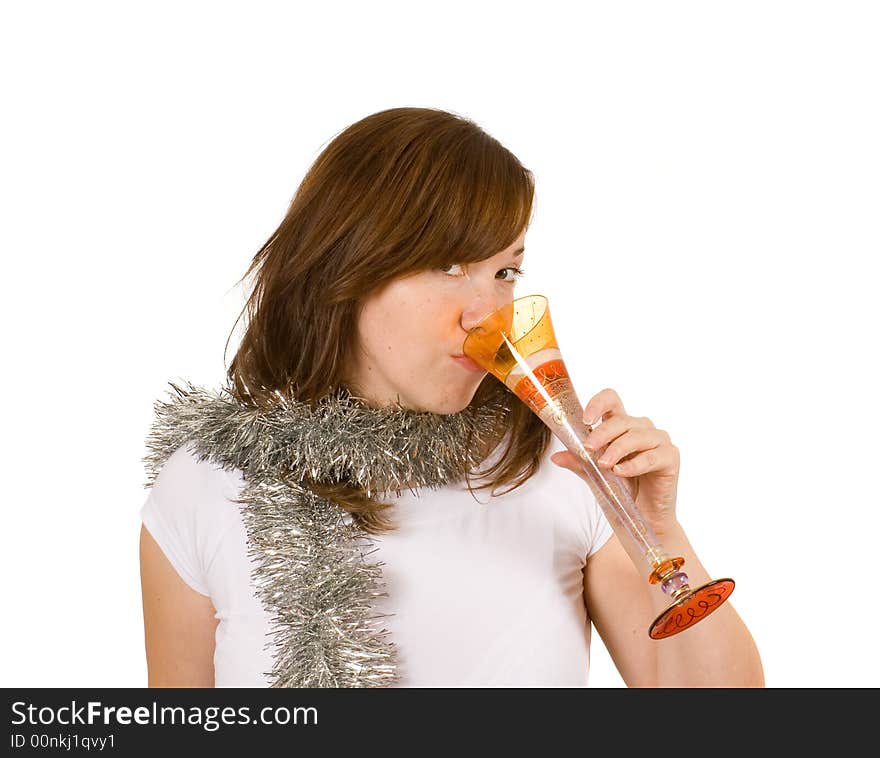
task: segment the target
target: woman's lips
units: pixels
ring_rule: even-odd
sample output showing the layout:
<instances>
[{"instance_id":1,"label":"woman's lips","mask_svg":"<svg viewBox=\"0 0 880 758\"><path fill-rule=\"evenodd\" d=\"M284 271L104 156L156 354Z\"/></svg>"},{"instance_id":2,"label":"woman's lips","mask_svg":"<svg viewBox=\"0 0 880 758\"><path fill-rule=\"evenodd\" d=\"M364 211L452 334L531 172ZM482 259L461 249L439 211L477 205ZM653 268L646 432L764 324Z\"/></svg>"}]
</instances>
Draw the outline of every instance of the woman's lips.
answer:
<instances>
[{"instance_id":1,"label":"woman's lips","mask_svg":"<svg viewBox=\"0 0 880 758\"><path fill-rule=\"evenodd\" d=\"M471 372L484 372L484 369L475 363L469 358L466 356L453 355L452 357L456 363Z\"/></svg>"}]
</instances>

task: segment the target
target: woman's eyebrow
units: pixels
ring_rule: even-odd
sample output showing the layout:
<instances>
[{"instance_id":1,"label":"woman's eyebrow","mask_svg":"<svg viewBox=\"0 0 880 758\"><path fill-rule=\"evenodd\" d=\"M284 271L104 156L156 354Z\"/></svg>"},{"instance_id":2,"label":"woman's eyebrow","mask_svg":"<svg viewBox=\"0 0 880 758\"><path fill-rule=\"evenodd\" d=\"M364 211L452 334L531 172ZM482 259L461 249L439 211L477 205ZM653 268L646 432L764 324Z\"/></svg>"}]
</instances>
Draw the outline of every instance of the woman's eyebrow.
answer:
<instances>
[{"instance_id":1,"label":"woman's eyebrow","mask_svg":"<svg viewBox=\"0 0 880 758\"><path fill-rule=\"evenodd\" d=\"M518 257L524 253L524 247L522 247L515 251L514 252L514 257Z\"/></svg>"}]
</instances>

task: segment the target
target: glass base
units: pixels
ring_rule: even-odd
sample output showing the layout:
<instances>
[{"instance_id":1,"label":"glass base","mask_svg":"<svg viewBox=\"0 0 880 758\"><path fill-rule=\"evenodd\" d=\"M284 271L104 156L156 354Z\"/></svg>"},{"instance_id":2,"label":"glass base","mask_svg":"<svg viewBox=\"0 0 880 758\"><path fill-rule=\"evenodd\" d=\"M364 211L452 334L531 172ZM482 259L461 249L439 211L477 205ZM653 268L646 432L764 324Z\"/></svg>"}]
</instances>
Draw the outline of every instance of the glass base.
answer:
<instances>
[{"instance_id":1,"label":"glass base","mask_svg":"<svg viewBox=\"0 0 880 758\"><path fill-rule=\"evenodd\" d=\"M674 601L672 605L660 614L654 621L649 630L649 635L652 639L659 640L672 636L694 625L718 608L728 599L736 584L730 577L711 581L686 593Z\"/></svg>"}]
</instances>

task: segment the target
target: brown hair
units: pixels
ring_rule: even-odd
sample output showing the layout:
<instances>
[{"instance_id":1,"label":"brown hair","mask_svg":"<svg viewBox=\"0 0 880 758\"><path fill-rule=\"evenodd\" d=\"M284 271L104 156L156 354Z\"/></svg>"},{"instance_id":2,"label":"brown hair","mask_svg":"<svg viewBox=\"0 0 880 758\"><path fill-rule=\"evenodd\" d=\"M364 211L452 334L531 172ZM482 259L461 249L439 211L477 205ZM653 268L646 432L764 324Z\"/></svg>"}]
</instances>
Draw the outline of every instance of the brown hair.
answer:
<instances>
[{"instance_id":1,"label":"brown hair","mask_svg":"<svg viewBox=\"0 0 880 758\"><path fill-rule=\"evenodd\" d=\"M513 154L471 120L443 110L403 107L379 111L347 127L330 142L305 174L280 225L258 251L241 281L256 271L256 282L241 314L248 310L248 326L227 373L238 402L268 408L277 394L314 405L319 398L344 386L346 359L355 352L357 318L366 296L395 278L427 269L483 260L508 247L531 221L535 177ZM482 475L492 480L470 491L514 483L506 492L521 485L537 471L550 439L550 431L524 403L512 403L508 441L500 459ZM379 514L390 506L345 483L333 485L308 482L309 488L347 510L369 533L380 533L395 528ZM478 407L510 391L490 374L485 376L469 406Z\"/></svg>"}]
</instances>

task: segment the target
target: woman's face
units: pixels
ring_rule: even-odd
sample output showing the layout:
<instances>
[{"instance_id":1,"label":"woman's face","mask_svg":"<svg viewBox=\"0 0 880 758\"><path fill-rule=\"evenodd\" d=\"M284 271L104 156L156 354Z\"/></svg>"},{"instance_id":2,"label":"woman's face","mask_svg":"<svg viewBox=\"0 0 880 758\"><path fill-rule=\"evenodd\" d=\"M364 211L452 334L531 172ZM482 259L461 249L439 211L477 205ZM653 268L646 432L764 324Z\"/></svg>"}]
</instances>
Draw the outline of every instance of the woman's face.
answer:
<instances>
[{"instance_id":1,"label":"woman's face","mask_svg":"<svg viewBox=\"0 0 880 758\"><path fill-rule=\"evenodd\" d=\"M483 261L422 272L394 280L365 300L358 324L359 349L348 376L358 391L377 407L396 402L412 410L448 414L462 411L470 402L487 372L468 368L452 356L462 355L462 344L468 332L486 315L514 300L514 282L522 260L525 236L524 232L506 249Z\"/></svg>"}]
</instances>

